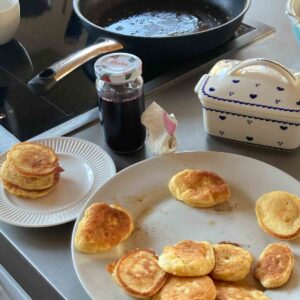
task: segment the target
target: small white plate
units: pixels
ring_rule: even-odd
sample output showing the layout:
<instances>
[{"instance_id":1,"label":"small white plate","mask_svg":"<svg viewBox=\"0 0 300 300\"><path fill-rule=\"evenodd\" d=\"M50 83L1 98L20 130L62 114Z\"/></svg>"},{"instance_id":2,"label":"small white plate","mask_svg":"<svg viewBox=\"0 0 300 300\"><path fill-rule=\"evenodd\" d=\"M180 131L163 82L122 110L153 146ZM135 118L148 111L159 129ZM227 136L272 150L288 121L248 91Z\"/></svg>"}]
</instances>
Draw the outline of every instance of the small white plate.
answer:
<instances>
[{"instance_id":1,"label":"small white plate","mask_svg":"<svg viewBox=\"0 0 300 300\"><path fill-rule=\"evenodd\" d=\"M147 160L132 166L120 172L98 190L86 203L74 227L72 239L72 257L76 272L83 286L92 299L118 300L125 299L132 299L114 281L109 273L105 270L106 265L117 259L127 250L140 247L151 248L160 254L164 246L172 244L187 239L217 243L221 241L229 241L238 243L250 251L257 260L263 249L270 243L277 241L264 233L257 223L255 212L255 203L258 197L267 192L275 190L284 190L300 196L300 186L299 181L278 169L263 162L246 157L227 153L209 152L187 152L167 155ZM135 223L135 230L130 238L110 251L91 255L81 253L74 248L74 236L77 229L78 222L82 219L85 209L93 203L102 201L120 204L132 213ZM231 187L232 195L230 201L209 209L201 209L193 208L173 198L168 189L168 182L173 175L186 168L203 169L214 171L224 178ZM300 290L300 238L288 243L293 250L296 261L295 268L291 278L287 284L280 288L266 291L271 300L299 300ZM251 272L247 279L251 283L259 287Z\"/></svg>"},{"instance_id":2,"label":"small white plate","mask_svg":"<svg viewBox=\"0 0 300 300\"><path fill-rule=\"evenodd\" d=\"M51 147L58 155L60 166L65 170L61 174L59 183L55 189L48 195L39 199L25 199L17 197L7 192L1 184L0 188L0 220L7 223L24 227L44 227L62 224L76 219L86 201L96 190L116 173L116 169L114 163L108 154L101 148L95 144L84 140L67 137L58 137L35 140L33 142ZM6 160L6 152L0 156L0 165Z\"/></svg>"}]
</instances>

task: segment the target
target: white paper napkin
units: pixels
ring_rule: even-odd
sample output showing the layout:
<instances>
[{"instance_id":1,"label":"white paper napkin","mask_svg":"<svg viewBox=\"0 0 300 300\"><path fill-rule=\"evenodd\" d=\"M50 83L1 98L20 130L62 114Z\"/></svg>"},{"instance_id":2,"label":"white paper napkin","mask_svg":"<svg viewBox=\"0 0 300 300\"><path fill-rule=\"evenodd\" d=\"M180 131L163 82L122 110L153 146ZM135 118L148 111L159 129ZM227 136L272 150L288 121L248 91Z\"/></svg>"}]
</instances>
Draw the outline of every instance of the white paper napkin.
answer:
<instances>
[{"instance_id":1,"label":"white paper napkin","mask_svg":"<svg viewBox=\"0 0 300 300\"><path fill-rule=\"evenodd\" d=\"M176 119L173 114L169 114L160 106L154 101L144 112L141 118L142 124L146 127L147 131L147 144L154 155L160 155L175 152L177 148L177 143L175 134L178 124Z\"/></svg>"}]
</instances>

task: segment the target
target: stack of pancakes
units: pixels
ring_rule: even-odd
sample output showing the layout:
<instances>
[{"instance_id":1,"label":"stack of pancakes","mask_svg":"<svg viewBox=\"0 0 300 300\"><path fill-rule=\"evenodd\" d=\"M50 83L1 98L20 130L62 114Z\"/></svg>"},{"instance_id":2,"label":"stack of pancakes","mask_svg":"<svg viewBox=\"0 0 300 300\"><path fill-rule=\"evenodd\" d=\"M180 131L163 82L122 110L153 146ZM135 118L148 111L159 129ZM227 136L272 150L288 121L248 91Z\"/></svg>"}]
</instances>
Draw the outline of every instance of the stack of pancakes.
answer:
<instances>
[{"instance_id":1,"label":"stack of pancakes","mask_svg":"<svg viewBox=\"0 0 300 300\"><path fill-rule=\"evenodd\" d=\"M23 143L19 143L15 145L8 151L6 159L2 165L0 173L1 178L4 188L10 193L20 197L32 199L39 198L48 194L55 188L59 180L61 169L58 162L58 158L53 149L39 144L25 142Z\"/></svg>"}]
</instances>

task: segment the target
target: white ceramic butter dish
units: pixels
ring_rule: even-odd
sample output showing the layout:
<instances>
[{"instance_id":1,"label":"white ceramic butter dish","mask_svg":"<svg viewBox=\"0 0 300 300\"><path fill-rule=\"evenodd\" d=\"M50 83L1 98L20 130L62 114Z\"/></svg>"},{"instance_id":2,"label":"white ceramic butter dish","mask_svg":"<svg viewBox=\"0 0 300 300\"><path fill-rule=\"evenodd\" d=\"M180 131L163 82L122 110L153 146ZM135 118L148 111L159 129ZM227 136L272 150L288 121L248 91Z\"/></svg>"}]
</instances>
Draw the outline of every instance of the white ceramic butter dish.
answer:
<instances>
[{"instance_id":1,"label":"white ceramic butter dish","mask_svg":"<svg viewBox=\"0 0 300 300\"><path fill-rule=\"evenodd\" d=\"M195 91L198 95L203 107L204 125L206 132L211 135L227 139L264 146L291 150L300 146L300 74L291 72L279 63L265 59L259 58L242 61L232 60L223 60L217 63L208 74L203 75L195 87Z\"/></svg>"}]
</instances>

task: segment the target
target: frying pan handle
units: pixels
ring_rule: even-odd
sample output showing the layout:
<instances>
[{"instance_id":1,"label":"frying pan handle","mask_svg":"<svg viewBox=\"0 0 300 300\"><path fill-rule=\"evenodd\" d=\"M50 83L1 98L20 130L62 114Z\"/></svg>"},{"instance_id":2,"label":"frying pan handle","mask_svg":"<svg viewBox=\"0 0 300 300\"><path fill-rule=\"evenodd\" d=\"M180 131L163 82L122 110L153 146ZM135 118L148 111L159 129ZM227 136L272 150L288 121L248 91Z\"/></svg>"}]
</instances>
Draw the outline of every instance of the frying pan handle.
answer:
<instances>
[{"instance_id":1,"label":"frying pan handle","mask_svg":"<svg viewBox=\"0 0 300 300\"><path fill-rule=\"evenodd\" d=\"M237 73L240 70L250 66L256 65L260 65L268 67L276 71L284 77L287 81L289 83L293 86L297 83L297 80L295 76L287 69L282 65L274 61L262 58L257 58L253 59L249 59L244 61L234 66L228 71L227 75L233 75Z\"/></svg>"},{"instance_id":2,"label":"frying pan handle","mask_svg":"<svg viewBox=\"0 0 300 300\"><path fill-rule=\"evenodd\" d=\"M42 71L29 81L28 85L32 91L38 94L42 95L46 93L62 79L75 69L77 68L86 62L102 54L124 48L122 44L110 39L104 39L102 42L95 44L83 49L78 51L59 61L53 64L53 65Z\"/></svg>"}]
</instances>

